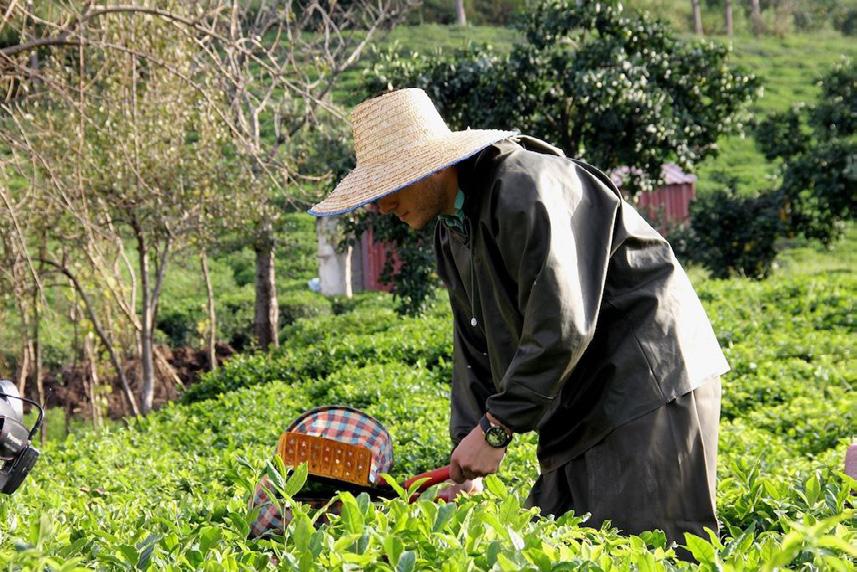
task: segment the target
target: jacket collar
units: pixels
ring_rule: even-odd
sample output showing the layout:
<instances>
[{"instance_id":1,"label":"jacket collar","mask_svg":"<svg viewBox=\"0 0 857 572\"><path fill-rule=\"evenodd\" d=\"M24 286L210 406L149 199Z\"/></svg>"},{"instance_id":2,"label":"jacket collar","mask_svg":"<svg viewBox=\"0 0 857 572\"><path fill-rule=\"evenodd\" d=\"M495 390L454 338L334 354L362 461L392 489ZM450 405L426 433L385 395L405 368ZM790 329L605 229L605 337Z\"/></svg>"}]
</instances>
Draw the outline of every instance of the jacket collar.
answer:
<instances>
[{"instance_id":1,"label":"jacket collar","mask_svg":"<svg viewBox=\"0 0 857 572\"><path fill-rule=\"evenodd\" d=\"M465 224L465 214L463 210L463 206L465 201L465 196L462 190L459 188L456 195L454 205L455 211L452 215L440 214L439 217L440 221L448 227L464 232Z\"/></svg>"}]
</instances>

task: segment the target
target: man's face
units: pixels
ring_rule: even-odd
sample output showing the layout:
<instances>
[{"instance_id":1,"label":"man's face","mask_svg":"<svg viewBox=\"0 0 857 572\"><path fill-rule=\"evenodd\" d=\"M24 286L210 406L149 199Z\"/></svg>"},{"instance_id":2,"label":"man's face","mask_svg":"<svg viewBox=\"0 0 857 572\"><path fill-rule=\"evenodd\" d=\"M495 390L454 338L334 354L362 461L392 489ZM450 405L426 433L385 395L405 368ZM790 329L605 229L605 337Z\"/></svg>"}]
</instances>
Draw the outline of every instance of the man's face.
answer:
<instances>
[{"instance_id":1,"label":"man's face","mask_svg":"<svg viewBox=\"0 0 857 572\"><path fill-rule=\"evenodd\" d=\"M412 184L396 192L379 199L377 203L381 214L393 213L413 230L419 230L425 227L433 218L442 213L449 212L454 208L454 201L457 190L457 174L454 168L447 168Z\"/></svg>"}]
</instances>

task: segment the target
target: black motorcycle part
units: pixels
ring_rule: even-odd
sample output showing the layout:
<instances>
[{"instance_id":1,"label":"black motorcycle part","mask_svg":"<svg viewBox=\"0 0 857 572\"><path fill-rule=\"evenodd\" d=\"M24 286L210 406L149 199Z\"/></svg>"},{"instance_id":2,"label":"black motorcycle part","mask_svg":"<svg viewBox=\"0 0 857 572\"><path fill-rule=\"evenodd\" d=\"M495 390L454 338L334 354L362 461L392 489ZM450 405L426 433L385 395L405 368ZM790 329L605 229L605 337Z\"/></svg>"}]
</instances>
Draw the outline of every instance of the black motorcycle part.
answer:
<instances>
[{"instance_id":1,"label":"black motorcycle part","mask_svg":"<svg viewBox=\"0 0 857 572\"><path fill-rule=\"evenodd\" d=\"M13 418L9 417L0 417L0 458L10 459L16 455L23 449L29 445L29 436L30 430Z\"/></svg>"},{"instance_id":2,"label":"black motorcycle part","mask_svg":"<svg viewBox=\"0 0 857 572\"><path fill-rule=\"evenodd\" d=\"M39 450L33 447L26 447L14 460L10 462L0 470L0 492L9 495L15 492L36 462L40 454Z\"/></svg>"}]
</instances>

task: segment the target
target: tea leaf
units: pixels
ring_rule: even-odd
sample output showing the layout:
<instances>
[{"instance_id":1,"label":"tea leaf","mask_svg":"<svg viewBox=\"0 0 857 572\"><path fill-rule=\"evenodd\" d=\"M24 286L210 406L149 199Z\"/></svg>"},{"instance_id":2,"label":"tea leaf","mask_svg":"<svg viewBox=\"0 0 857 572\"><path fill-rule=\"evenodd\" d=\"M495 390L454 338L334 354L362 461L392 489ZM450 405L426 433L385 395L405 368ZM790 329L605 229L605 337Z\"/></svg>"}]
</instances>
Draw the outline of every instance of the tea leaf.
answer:
<instances>
[{"instance_id":1,"label":"tea leaf","mask_svg":"<svg viewBox=\"0 0 857 572\"><path fill-rule=\"evenodd\" d=\"M412 551L405 551L401 553L401 554L397 562L396 567L396 572L412 572L415 570L416 562L416 554Z\"/></svg>"}]
</instances>

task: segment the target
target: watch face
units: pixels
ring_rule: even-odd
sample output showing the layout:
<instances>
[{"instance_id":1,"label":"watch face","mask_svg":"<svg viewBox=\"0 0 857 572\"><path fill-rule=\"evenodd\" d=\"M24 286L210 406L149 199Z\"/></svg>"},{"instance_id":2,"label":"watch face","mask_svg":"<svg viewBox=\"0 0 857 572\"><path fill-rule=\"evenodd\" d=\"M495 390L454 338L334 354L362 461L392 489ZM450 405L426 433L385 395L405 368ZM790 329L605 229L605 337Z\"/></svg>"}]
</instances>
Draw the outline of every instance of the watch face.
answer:
<instances>
[{"instance_id":1,"label":"watch face","mask_svg":"<svg viewBox=\"0 0 857 572\"><path fill-rule=\"evenodd\" d=\"M504 429L500 427L491 427L485 434L485 438L489 445L496 448L504 447L510 440L508 435Z\"/></svg>"}]
</instances>

